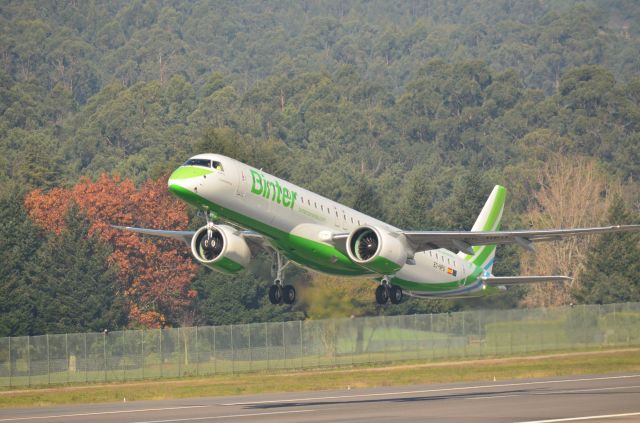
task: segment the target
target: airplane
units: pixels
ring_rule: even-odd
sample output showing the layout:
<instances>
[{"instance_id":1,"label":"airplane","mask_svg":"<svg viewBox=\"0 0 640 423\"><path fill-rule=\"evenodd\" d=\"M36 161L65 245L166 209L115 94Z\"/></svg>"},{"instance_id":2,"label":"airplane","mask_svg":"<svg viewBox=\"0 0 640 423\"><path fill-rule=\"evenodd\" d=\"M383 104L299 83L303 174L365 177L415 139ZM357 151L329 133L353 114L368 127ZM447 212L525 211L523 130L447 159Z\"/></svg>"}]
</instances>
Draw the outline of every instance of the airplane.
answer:
<instances>
[{"instance_id":1,"label":"airplane","mask_svg":"<svg viewBox=\"0 0 640 423\"><path fill-rule=\"evenodd\" d=\"M195 231L179 231L117 226L113 227L145 234L181 240L189 246L196 261L216 271L229 274L239 272L248 266L252 257L264 250L271 254L273 283L269 290L269 299L272 304L294 304L296 297L295 287L284 283L284 269L292 262L315 271L348 277L365 276L378 282L375 297L377 304L400 303L405 295L424 298L480 296L500 292L510 285L543 282L562 282L572 280L565 276L494 276L492 270L497 245L514 244L532 251L536 242L561 240L565 237L598 233L640 230L640 225L625 225L572 229L499 231L499 227L505 203L506 189L499 185L495 186L470 231L405 231L236 160L219 154L200 154L189 159L171 174L168 181L168 188L177 198L203 211L207 224Z\"/></svg>"}]
</instances>

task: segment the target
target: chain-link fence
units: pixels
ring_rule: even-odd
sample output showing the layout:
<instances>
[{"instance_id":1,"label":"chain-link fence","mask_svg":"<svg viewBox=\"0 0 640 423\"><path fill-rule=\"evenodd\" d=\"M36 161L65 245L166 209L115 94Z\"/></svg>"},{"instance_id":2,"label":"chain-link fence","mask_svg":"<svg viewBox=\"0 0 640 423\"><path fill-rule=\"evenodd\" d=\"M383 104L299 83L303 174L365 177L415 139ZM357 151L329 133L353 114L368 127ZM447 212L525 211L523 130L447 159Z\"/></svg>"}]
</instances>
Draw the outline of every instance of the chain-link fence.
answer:
<instances>
[{"instance_id":1,"label":"chain-link fence","mask_svg":"<svg viewBox=\"0 0 640 423\"><path fill-rule=\"evenodd\" d=\"M547 351L618 346L640 345L640 303L628 303L539 309L486 310L439 314L370 317L332 320L314 320L240 325L123 331L104 333L67 334L4 338L0 338L0 387L14 387L84 382L88 383L207 375L281 369L297 369L410 360L431 360L513 355Z\"/></svg>"}]
</instances>

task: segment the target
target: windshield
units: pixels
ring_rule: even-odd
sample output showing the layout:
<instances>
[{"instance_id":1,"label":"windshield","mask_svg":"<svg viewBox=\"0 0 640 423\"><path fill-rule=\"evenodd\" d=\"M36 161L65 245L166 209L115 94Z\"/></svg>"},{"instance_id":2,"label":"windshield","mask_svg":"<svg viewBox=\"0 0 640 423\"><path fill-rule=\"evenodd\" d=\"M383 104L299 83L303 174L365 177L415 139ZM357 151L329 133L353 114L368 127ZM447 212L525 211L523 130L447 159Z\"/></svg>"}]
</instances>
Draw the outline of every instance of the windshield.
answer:
<instances>
[{"instance_id":1,"label":"windshield","mask_svg":"<svg viewBox=\"0 0 640 423\"><path fill-rule=\"evenodd\" d=\"M202 167L211 168L211 160L203 159L189 159L182 165L185 166L198 166Z\"/></svg>"}]
</instances>

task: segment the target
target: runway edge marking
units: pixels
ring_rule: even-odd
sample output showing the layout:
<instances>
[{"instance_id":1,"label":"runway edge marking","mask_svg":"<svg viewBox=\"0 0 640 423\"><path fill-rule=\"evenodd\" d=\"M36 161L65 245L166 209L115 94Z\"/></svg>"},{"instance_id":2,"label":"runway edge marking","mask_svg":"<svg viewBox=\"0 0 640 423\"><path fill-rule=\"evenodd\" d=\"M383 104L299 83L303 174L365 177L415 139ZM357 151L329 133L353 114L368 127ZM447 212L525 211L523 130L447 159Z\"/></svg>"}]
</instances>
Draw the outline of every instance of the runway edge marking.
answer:
<instances>
[{"instance_id":1,"label":"runway edge marking","mask_svg":"<svg viewBox=\"0 0 640 423\"><path fill-rule=\"evenodd\" d=\"M444 388L394 392L344 395L333 396L315 397L291 399L256 401L227 403L219 404L223 406L230 406L264 404L304 402L326 400L344 399L374 397L403 395L442 392L458 391L475 389L507 387L537 385L578 382L639 378L640 374L633 375L627 375L603 377L567 379L544 381L537 381L509 383L486 385L480 385Z\"/></svg>"}]
</instances>

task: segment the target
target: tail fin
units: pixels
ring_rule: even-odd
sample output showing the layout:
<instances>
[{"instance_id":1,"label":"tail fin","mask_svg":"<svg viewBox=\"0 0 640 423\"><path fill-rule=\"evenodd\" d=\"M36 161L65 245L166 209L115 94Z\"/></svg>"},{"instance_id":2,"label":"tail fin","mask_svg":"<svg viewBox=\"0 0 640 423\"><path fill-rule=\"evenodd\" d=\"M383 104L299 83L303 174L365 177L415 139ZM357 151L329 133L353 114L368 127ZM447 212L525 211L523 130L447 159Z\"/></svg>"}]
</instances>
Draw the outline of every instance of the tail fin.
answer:
<instances>
[{"instance_id":1,"label":"tail fin","mask_svg":"<svg viewBox=\"0 0 640 423\"><path fill-rule=\"evenodd\" d=\"M502 186L496 185L492 191L473 226L471 231L495 231L499 230L500 222L502 216L506 195L506 189ZM460 256L478 266L483 268L485 273L491 274L496 249L496 245L486 245L482 246L477 246L473 247L475 255L468 255L464 253L459 253Z\"/></svg>"}]
</instances>

